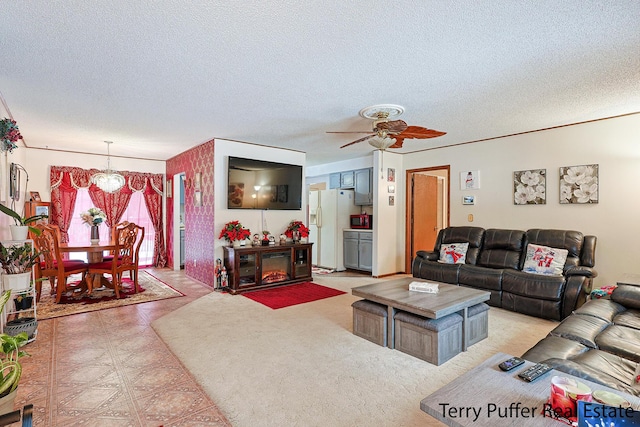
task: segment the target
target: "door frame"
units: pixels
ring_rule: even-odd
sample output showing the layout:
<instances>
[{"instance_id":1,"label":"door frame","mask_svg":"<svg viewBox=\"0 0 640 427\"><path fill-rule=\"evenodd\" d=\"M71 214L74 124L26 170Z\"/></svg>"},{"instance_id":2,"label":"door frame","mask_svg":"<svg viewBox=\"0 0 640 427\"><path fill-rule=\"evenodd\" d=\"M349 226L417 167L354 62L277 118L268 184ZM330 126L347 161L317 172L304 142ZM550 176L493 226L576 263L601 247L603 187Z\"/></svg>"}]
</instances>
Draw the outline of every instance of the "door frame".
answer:
<instances>
[{"instance_id":1,"label":"door frame","mask_svg":"<svg viewBox=\"0 0 640 427\"><path fill-rule=\"evenodd\" d=\"M405 273L411 274L411 254L412 250L411 245L412 238L411 240L413 225L413 219L411 215L412 210L411 207L413 203L413 195L411 188L412 179L414 174L432 171L446 171L447 183L445 190L442 195L443 199L446 203L446 226L450 225L450 210L451 202L450 198L451 186L451 180L450 165L443 165L441 166L413 169L407 169L405 172L405 179L406 187L405 192L406 196L405 217Z\"/></svg>"},{"instance_id":2,"label":"door frame","mask_svg":"<svg viewBox=\"0 0 640 427\"><path fill-rule=\"evenodd\" d=\"M179 271L181 269L181 265L185 260L181 260L180 235L180 205L181 197L183 197L184 189L183 181L186 176L185 172L176 173L172 178L173 210L173 243L172 247L173 255L173 270Z\"/></svg>"}]
</instances>

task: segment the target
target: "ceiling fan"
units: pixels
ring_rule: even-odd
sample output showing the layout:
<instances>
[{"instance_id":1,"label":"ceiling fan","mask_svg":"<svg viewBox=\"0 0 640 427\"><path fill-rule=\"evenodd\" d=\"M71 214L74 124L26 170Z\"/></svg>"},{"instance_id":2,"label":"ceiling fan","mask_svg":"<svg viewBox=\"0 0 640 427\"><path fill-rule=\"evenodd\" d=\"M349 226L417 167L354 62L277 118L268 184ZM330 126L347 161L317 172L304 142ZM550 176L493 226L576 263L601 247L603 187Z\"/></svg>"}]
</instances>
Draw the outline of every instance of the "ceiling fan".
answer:
<instances>
[{"instance_id":1,"label":"ceiling fan","mask_svg":"<svg viewBox=\"0 0 640 427\"><path fill-rule=\"evenodd\" d=\"M384 150L388 148L401 148L405 139L427 139L441 136L447 133L418 126L410 126L402 120L388 120L397 117L404 112L404 107L398 105L388 104L381 104L364 108L358 113L361 117L374 120L372 131L366 132L326 132L329 133L366 133L369 135L351 142L340 147L344 148L360 142L367 141L374 147L378 149Z\"/></svg>"}]
</instances>

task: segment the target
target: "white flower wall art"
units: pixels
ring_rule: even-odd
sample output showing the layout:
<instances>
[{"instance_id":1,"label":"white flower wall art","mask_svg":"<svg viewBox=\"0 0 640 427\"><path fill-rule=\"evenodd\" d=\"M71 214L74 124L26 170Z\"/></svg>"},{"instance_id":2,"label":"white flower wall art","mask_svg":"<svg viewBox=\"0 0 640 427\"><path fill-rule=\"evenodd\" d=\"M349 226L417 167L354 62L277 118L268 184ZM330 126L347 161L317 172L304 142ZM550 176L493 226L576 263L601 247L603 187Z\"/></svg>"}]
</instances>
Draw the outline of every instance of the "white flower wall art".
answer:
<instances>
[{"instance_id":1,"label":"white flower wall art","mask_svg":"<svg viewBox=\"0 0 640 427\"><path fill-rule=\"evenodd\" d=\"M587 165L564 167L559 167L560 185L560 204L589 204L598 203L598 192L599 188L598 179L598 163L591 165Z\"/></svg>"},{"instance_id":2,"label":"white flower wall art","mask_svg":"<svg viewBox=\"0 0 640 427\"><path fill-rule=\"evenodd\" d=\"M546 204L546 169L536 169L534 170L515 171L513 174L514 192L514 205L540 204Z\"/></svg>"}]
</instances>

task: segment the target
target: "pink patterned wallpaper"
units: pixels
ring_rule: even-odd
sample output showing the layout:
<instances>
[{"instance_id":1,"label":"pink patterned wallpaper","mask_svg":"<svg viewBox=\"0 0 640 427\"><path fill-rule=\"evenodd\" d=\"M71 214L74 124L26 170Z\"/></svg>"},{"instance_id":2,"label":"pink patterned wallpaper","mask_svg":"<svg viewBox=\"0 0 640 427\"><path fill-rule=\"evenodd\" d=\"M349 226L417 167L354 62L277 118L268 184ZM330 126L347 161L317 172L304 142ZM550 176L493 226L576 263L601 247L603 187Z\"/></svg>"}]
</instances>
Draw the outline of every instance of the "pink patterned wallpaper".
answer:
<instances>
[{"instance_id":1,"label":"pink patterned wallpaper","mask_svg":"<svg viewBox=\"0 0 640 427\"><path fill-rule=\"evenodd\" d=\"M214 248L217 237L214 227L214 139L169 159L166 163L166 178L171 180L176 173L186 173L185 188L184 222L185 226L185 271L188 276L200 281L209 286L214 287L214 269L215 265ZM167 222L166 226L168 265L173 268L174 255L173 250L173 200L168 198L167 207ZM195 206L195 195L194 182L198 171L201 175L201 184L202 206Z\"/></svg>"}]
</instances>

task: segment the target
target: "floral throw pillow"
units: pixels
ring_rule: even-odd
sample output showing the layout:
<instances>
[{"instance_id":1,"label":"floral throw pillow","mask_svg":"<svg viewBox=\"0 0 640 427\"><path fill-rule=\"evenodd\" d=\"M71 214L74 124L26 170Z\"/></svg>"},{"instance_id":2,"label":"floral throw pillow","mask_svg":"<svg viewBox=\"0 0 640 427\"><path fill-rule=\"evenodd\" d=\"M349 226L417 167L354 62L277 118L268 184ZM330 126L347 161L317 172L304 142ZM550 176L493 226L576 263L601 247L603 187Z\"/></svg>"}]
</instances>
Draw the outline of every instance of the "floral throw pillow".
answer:
<instances>
[{"instance_id":1,"label":"floral throw pillow","mask_svg":"<svg viewBox=\"0 0 640 427\"><path fill-rule=\"evenodd\" d=\"M548 275L561 275L568 255L568 250L564 249L560 249L544 246L532 244L528 244L523 271L537 274Z\"/></svg>"},{"instance_id":2,"label":"floral throw pillow","mask_svg":"<svg viewBox=\"0 0 640 427\"><path fill-rule=\"evenodd\" d=\"M443 263L454 264L464 264L466 260L466 255L468 248L469 243L452 243L448 244L443 244L440 249L440 257L439 262Z\"/></svg>"}]
</instances>

